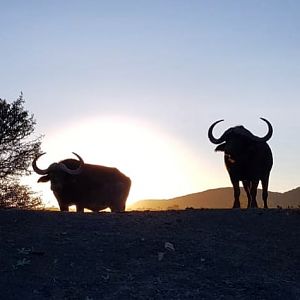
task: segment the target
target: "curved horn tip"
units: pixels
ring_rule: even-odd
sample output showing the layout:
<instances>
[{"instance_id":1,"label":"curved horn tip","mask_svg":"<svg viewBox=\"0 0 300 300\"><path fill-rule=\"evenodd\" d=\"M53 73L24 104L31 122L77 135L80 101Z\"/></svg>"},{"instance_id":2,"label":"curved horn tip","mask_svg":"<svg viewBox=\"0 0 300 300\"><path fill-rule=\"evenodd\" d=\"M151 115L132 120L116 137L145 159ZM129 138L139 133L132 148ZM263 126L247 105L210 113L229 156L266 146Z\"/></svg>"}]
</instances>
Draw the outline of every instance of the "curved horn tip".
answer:
<instances>
[{"instance_id":1,"label":"curved horn tip","mask_svg":"<svg viewBox=\"0 0 300 300\"><path fill-rule=\"evenodd\" d=\"M73 152L71 153L78 157L81 157L75 152Z\"/></svg>"},{"instance_id":2,"label":"curved horn tip","mask_svg":"<svg viewBox=\"0 0 300 300\"><path fill-rule=\"evenodd\" d=\"M260 119L266 122L270 122L268 120L262 117L260 117Z\"/></svg>"},{"instance_id":3,"label":"curved horn tip","mask_svg":"<svg viewBox=\"0 0 300 300\"><path fill-rule=\"evenodd\" d=\"M43 169L38 168L36 164L37 160L43 155L47 153L45 152L43 153L42 153L38 155L33 159L32 164L33 169L36 173L40 175L44 175L47 174L48 170L48 168L43 170Z\"/></svg>"},{"instance_id":4,"label":"curved horn tip","mask_svg":"<svg viewBox=\"0 0 300 300\"><path fill-rule=\"evenodd\" d=\"M214 121L215 126L216 124L224 121L224 119L221 119L215 122Z\"/></svg>"},{"instance_id":5,"label":"curved horn tip","mask_svg":"<svg viewBox=\"0 0 300 300\"><path fill-rule=\"evenodd\" d=\"M267 118L260 117L260 119L267 123L271 128L272 126L272 125L269 120L265 119Z\"/></svg>"},{"instance_id":6,"label":"curved horn tip","mask_svg":"<svg viewBox=\"0 0 300 300\"><path fill-rule=\"evenodd\" d=\"M76 154L78 153L72 152L81 162L84 162L80 155Z\"/></svg>"}]
</instances>

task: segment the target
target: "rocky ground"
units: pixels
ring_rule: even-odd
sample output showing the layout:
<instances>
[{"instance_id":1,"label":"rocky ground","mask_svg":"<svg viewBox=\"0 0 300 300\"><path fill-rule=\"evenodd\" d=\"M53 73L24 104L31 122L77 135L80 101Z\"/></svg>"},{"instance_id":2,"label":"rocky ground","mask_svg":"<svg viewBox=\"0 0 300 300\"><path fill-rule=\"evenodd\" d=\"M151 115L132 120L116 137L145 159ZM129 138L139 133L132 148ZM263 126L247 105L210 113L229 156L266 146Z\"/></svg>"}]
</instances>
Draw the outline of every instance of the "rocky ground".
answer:
<instances>
[{"instance_id":1,"label":"rocky ground","mask_svg":"<svg viewBox=\"0 0 300 300\"><path fill-rule=\"evenodd\" d=\"M86 213L84 214L38 211L0 210L0 279L1 299L158 299L300 299L300 210L270 210L191 210L182 211L107 213Z\"/></svg>"}]
</instances>

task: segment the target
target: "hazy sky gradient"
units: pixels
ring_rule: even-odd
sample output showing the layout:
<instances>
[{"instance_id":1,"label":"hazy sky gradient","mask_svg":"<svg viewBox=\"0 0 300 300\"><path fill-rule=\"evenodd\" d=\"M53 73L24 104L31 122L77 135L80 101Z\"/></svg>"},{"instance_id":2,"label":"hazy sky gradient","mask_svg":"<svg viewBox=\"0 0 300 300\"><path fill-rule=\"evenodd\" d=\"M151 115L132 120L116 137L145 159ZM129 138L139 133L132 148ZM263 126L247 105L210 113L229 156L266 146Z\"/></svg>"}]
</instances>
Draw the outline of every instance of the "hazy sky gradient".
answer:
<instances>
[{"instance_id":1,"label":"hazy sky gradient","mask_svg":"<svg viewBox=\"0 0 300 300\"><path fill-rule=\"evenodd\" d=\"M37 121L37 132L44 134L46 140L62 132L73 124L85 126L84 121L116 116L134 122L143 122L181 145L176 151L184 148L193 153L191 159L198 153L200 160L194 163L199 171L199 191L208 188L231 185L220 153L214 153L214 146L207 140L207 129L212 122L218 119L226 119L216 130L216 135L230 126L242 124L257 135L264 135L267 127L258 117L264 117L270 120L274 127L274 134L270 142L275 162L271 176L270 189L274 191L285 191L299 186L300 152L299 132L300 59L300 1L170 1L84 1L77 1L2 1L0 24L0 84L1 98L15 100L22 89L26 102L26 108L34 113ZM197 188L186 188L186 193L195 192ZM64 156L69 156L69 148L65 147ZM106 140L97 137L101 146ZM195 173L190 179L195 182ZM51 151L43 146L43 151ZM64 150L62 141L59 147Z\"/></svg>"}]
</instances>

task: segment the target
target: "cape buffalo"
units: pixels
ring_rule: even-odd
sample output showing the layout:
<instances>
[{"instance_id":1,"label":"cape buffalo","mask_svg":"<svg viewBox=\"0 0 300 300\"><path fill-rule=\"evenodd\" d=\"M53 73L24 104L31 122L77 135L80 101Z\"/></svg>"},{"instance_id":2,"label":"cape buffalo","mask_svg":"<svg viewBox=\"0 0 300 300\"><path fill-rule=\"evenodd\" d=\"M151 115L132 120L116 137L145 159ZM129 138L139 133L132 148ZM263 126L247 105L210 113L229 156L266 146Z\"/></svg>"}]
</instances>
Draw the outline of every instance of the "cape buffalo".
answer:
<instances>
[{"instance_id":1,"label":"cape buffalo","mask_svg":"<svg viewBox=\"0 0 300 300\"><path fill-rule=\"evenodd\" d=\"M226 130L220 138L215 138L213 135L213 129L216 124L225 120L220 120L213 123L208 130L208 136L210 141L215 144L221 144L215 148L215 151L224 151L224 161L232 183L234 191L234 203L233 208L240 208L240 203L239 198L240 194L239 181L242 181L248 200L248 207L257 207L256 197L259 181L261 181L262 187L262 196L264 203L264 208L268 208L267 200L268 196L268 186L270 173L273 163L272 152L267 142L271 137L273 133L273 129L271 124L268 120L261 118L268 125L268 133L263 137L258 137L253 134L242 126L233 127Z\"/></svg>"},{"instance_id":2,"label":"cape buffalo","mask_svg":"<svg viewBox=\"0 0 300 300\"><path fill-rule=\"evenodd\" d=\"M125 205L129 192L131 184L131 180L117 169L103 166L89 164L85 164L82 158L77 154L72 152L80 160L70 159L63 160L58 163L53 163L45 170L38 168L36 163L39 157L46 153L42 153L32 161L33 170L38 174L43 176L39 178L38 182L45 182L50 181L52 190L58 202L61 211L68 211L70 205L76 205L76 212L83 212L85 207L86 208L95 212L108 208L113 212L123 212L125 209Z\"/></svg>"}]
</instances>

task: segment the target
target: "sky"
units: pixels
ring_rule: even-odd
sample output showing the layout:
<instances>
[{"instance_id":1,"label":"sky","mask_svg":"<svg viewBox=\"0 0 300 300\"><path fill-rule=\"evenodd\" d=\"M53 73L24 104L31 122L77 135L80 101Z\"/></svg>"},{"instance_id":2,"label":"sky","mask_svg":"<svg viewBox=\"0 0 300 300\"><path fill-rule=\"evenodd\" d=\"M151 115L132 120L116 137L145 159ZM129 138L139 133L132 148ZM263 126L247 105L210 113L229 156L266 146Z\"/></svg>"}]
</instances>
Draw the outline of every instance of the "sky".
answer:
<instances>
[{"instance_id":1,"label":"sky","mask_svg":"<svg viewBox=\"0 0 300 300\"><path fill-rule=\"evenodd\" d=\"M132 179L132 187L128 202L152 198L168 198L230 185L230 181L223 162L223 154L214 152L215 146L208 141L207 134L208 127L216 120L225 119L215 129L215 136L221 135L228 127L242 124L256 135L263 136L267 131L266 125L258 118L265 117L272 123L275 132L269 143L273 151L274 161L270 182L270 191L284 192L299 186L300 152L299 130L300 92L300 2L295 0L227 1L132 0L100 1L85 0L19 1L1 1L0 36L0 97L9 101L16 100L22 90L25 101L25 108L34 114L37 123L35 133L44 135L42 149L47 154L38 161L39 167L46 167L52 162L71 157L71 152L77 152L88 163L117 167ZM56 204L54 196L50 193L48 184L35 184L38 177L36 173L27 179L34 190L40 191L48 204Z\"/></svg>"}]
</instances>

